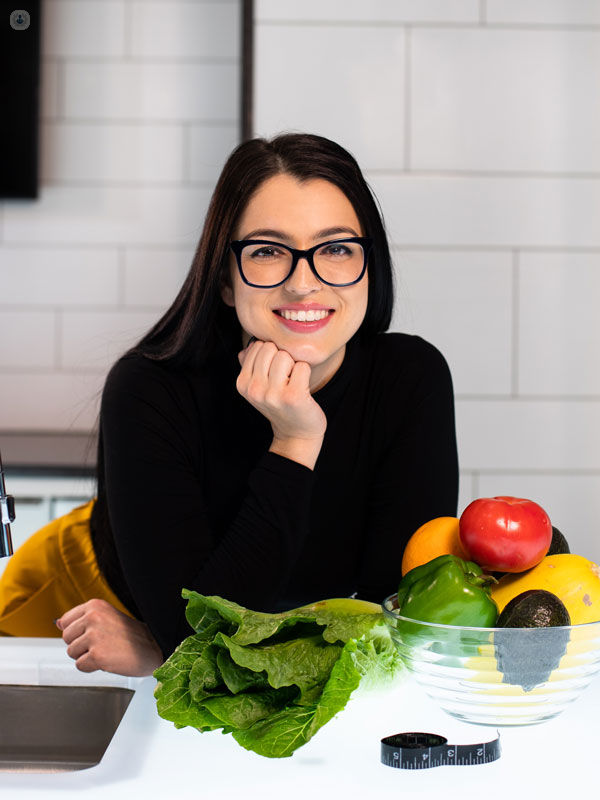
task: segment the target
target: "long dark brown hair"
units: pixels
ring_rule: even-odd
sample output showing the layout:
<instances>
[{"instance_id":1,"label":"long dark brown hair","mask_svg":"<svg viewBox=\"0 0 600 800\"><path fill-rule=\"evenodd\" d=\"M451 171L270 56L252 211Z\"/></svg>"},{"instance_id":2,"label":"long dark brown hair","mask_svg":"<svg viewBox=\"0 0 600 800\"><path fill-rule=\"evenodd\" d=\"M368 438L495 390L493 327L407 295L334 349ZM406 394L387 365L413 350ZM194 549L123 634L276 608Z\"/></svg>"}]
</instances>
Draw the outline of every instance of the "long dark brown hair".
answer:
<instances>
[{"instance_id":1,"label":"long dark brown hair","mask_svg":"<svg viewBox=\"0 0 600 800\"><path fill-rule=\"evenodd\" d=\"M237 147L226 162L211 199L200 240L187 277L177 297L164 315L132 351L179 367L199 362L226 346L234 329L239 334L239 326L234 309L226 306L221 297L222 280L229 268L230 244L238 221L252 196L267 179L281 173L288 174L300 180L323 179L335 184L351 202L365 235L373 239L373 247L369 262L369 297L365 318L358 333L363 337L387 330L390 324L393 302L393 274L388 244L380 211L355 159L343 148L331 140L311 134L282 134L271 140L258 138L247 141Z\"/></svg>"}]
</instances>

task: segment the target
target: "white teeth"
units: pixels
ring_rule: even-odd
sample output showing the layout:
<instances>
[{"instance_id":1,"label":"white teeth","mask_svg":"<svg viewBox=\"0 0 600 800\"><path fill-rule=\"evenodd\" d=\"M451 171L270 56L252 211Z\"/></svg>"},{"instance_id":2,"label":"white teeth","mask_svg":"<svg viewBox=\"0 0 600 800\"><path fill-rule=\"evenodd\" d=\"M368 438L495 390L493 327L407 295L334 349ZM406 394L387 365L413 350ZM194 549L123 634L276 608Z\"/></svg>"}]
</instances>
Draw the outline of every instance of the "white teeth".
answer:
<instances>
[{"instance_id":1,"label":"white teeth","mask_svg":"<svg viewBox=\"0 0 600 800\"><path fill-rule=\"evenodd\" d=\"M278 312L281 316L288 320L307 322L317 321L323 319L329 315L330 311L326 309L303 311L305 310L295 311L285 309Z\"/></svg>"}]
</instances>

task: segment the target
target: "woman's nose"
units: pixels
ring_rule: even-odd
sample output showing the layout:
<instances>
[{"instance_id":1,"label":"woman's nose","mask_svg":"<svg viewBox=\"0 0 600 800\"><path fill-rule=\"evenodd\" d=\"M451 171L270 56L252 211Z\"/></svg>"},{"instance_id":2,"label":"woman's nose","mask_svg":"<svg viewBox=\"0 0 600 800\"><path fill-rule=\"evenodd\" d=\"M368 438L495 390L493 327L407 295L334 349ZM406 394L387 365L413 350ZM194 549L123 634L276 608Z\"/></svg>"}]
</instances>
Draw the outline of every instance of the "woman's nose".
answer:
<instances>
[{"instance_id":1,"label":"woman's nose","mask_svg":"<svg viewBox=\"0 0 600 800\"><path fill-rule=\"evenodd\" d=\"M317 276L313 273L306 257L300 257L294 270L284 285L289 292L306 294L320 289L322 285Z\"/></svg>"}]
</instances>

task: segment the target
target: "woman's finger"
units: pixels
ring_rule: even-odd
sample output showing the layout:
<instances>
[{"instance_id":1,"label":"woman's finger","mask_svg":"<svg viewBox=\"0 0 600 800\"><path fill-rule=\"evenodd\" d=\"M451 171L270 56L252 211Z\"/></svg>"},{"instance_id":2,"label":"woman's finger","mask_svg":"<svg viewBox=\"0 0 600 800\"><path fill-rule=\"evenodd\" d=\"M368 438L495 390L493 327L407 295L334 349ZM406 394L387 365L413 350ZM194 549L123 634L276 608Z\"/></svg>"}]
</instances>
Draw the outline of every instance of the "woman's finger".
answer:
<instances>
[{"instance_id":1,"label":"woman's finger","mask_svg":"<svg viewBox=\"0 0 600 800\"><path fill-rule=\"evenodd\" d=\"M84 603L70 609L61 616L55 623L58 628L63 631L75 620L83 616L86 610L86 604Z\"/></svg>"},{"instance_id":2,"label":"woman's finger","mask_svg":"<svg viewBox=\"0 0 600 800\"><path fill-rule=\"evenodd\" d=\"M310 386L311 366L306 362L299 361L295 362L289 378L289 388L297 391L304 390L310 392Z\"/></svg>"},{"instance_id":3,"label":"woman's finger","mask_svg":"<svg viewBox=\"0 0 600 800\"><path fill-rule=\"evenodd\" d=\"M273 360L280 351L278 349L275 343L271 342L263 342L257 354L254 362L252 371L253 377L258 377L265 382L268 381L270 371Z\"/></svg>"},{"instance_id":4,"label":"woman's finger","mask_svg":"<svg viewBox=\"0 0 600 800\"><path fill-rule=\"evenodd\" d=\"M83 635L73 641L67 648L67 655L76 661L89 650L89 641L87 636Z\"/></svg>"},{"instance_id":5,"label":"woman's finger","mask_svg":"<svg viewBox=\"0 0 600 800\"><path fill-rule=\"evenodd\" d=\"M238 360L241 366L243 366L244 362L251 347L254 342L259 341L256 337L252 336L243 350L238 353Z\"/></svg>"},{"instance_id":6,"label":"woman's finger","mask_svg":"<svg viewBox=\"0 0 600 800\"><path fill-rule=\"evenodd\" d=\"M82 616L70 623L67 627L63 627L62 637L66 644L70 644L84 634L86 630L86 623L85 618Z\"/></svg>"},{"instance_id":7,"label":"woman's finger","mask_svg":"<svg viewBox=\"0 0 600 800\"><path fill-rule=\"evenodd\" d=\"M269 368L268 378L270 384L283 385L287 385L290 376L294 368L295 364L294 360L288 352L284 350L280 350L274 355Z\"/></svg>"},{"instance_id":8,"label":"woman's finger","mask_svg":"<svg viewBox=\"0 0 600 800\"><path fill-rule=\"evenodd\" d=\"M81 657L77 658L75 665L77 669L85 673L90 673L100 669L100 668L92 654L87 650Z\"/></svg>"},{"instance_id":9,"label":"woman's finger","mask_svg":"<svg viewBox=\"0 0 600 800\"><path fill-rule=\"evenodd\" d=\"M252 369L255 359L260 347L264 343L257 340L255 340L247 345L247 347L238 354L238 358L242 367L241 375L244 374L251 374Z\"/></svg>"}]
</instances>

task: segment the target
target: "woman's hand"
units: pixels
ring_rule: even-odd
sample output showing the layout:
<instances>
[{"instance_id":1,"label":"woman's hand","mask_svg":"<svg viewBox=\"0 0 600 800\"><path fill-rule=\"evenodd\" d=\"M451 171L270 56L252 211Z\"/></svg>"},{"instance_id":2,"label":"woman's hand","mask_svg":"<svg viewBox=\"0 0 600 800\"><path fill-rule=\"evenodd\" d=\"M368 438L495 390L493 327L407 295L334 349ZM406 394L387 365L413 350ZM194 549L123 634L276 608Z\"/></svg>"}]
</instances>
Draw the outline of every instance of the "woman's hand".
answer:
<instances>
[{"instance_id":1,"label":"woman's hand","mask_svg":"<svg viewBox=\"0 0 600 800\"><path fill-rule=\"evenodd\" d=\"M238 391L249 403L268 419L272 426L274 438L269 450L313 468L321 448L327 424L327 419L322 409L310 394L311 366L305 362L296 362L287 351L279 350L273 342L254 341L238 355L242 367L236 383Z\"/></svg>"},{"instance_id":2,"label":"woman's hand","mask_svg":"<svg viewBox=\"0 0 600 800\"><path fill-rule=\"evenodd\" d=\"M97 598L88 601L69 610L56 621L57 627L63 632L62 637L67 645L67 654L76 661L76 667L83 672L92 672L98 670L134 677L149 675L164 662L162 653L145 624L122 613L105 600Z\"/></svg>"}]
</instances>

